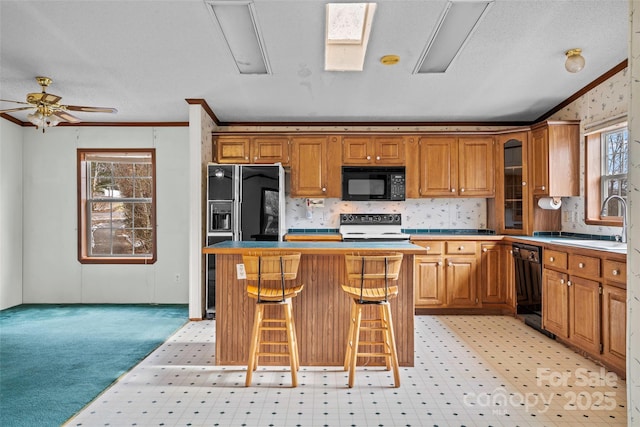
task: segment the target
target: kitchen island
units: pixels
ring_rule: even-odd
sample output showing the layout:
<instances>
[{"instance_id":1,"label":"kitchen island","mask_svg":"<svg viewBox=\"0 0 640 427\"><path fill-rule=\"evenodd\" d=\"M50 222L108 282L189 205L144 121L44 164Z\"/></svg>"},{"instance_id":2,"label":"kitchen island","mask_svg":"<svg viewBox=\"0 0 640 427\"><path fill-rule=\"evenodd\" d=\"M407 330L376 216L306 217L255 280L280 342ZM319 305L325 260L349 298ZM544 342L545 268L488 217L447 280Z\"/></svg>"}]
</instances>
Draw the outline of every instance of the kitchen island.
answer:
<instances>
[{"instance_id":1,"label":"kitchen island","mask_svg":"<svg viewBox=\"0 0 640 427\"><path fill-rule=\"evenodd\" d=\"M246 365L255 305L255 301L246 295L246 281L237 279L236 264L242 264L242 253L262 251L289 251L302 253L297 281L304 284L304 289L293 301L295 322L298 340L300 363L304 366L343 366L349 325L350 299L339 286L346 281L344 254L359 252L402 252L404 256L398 281L399 296L390 300L400 366L414 366L414 314L413 259L415 254L425 254L425 248L406 242L299 242L225 241L204 248L203 253L216 255L216 365ZM261 359L261 364L284 365L288 363L284 358ZM359 364L384 365L383 359L359 360Z\"/></svg>"}]
</instances>

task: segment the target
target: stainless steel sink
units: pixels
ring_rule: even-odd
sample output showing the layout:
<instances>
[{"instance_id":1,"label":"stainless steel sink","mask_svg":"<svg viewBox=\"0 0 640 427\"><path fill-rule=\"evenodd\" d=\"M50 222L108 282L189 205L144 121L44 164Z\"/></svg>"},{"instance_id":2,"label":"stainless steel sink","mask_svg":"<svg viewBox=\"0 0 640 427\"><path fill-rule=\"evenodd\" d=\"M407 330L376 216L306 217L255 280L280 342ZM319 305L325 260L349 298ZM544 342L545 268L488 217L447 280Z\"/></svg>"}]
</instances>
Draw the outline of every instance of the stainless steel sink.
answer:
<instances>
[{"instance_id":1,"label":"stainless steel sink","mask_svg":"<svg viewBox=\"0 0 640 427\"><path fill-rule=\"evenodd\" d=\"M627 253L627 243L618 242L614 241L600 240L567 239L566 239L555 239L550 241L553 243L556 243L595 249L613 251L621 253Z\"/></svg>"}]
</instances>

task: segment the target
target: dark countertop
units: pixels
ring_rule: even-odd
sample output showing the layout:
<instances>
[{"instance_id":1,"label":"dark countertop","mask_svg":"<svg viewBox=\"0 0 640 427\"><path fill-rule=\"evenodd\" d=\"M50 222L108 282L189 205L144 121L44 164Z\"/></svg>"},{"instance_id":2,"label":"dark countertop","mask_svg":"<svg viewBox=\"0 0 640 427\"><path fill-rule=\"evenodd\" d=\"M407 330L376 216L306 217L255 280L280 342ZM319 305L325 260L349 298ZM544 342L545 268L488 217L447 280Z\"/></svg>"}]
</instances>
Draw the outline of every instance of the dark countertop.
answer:
<instances>
[{"instance_id":1,"label":"dark countertop","mask_svg":"<svg viewBox=\"0 0 640 427\"><path fill-rule=\"evenodd\" d=\"M258 241L225 241L203 248L203 253L208 254L241 254L258 250L291 251L298 251L304 254L343 254L351 252L364 251L395 252L400 252L406 254L425 254L426 250L422 247L408 242L329 242L325 241L315 242L280 242Z\"/></svg>"}]
</instances>

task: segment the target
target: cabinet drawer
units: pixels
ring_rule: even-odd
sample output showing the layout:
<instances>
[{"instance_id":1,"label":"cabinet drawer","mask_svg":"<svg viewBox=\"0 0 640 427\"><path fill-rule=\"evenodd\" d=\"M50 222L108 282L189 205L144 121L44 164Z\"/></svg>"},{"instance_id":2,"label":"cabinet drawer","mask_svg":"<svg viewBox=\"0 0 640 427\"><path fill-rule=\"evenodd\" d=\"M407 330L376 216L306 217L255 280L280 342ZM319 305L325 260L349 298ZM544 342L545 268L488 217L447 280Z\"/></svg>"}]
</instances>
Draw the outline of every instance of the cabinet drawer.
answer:
<instances>
[{"instance_id":1,"label":"cabinet drawer","mask_svg":"<svg viewBox=\"0 0 640 427\"><path fill-rule=\"evenodd\" d=\"M572 274L574 274L585 277L594 278L599 278L601 274L600 271L600 259L598 258L581 255L576 255L572 254L569 258L569 269Z\"/></svg>"},{"instance_id":2,"label":"cabinet drawer","mask_svg":"<svg viewBox=\"0 0 640 427\"><path fill-rule=\"evenodd\" d=\"M626 263L622 262L609 260L605 260L603 267L603 275L605 280L615 282L622 283L626 284L627 278Z\"/></svg>"},{"instance_id":3,"label":"cabinet drawer","mask_svg":"<svg viewBox=\"0 0 640 427\"><path fill-rule=\"evenodd\" d=\"M475 242L469 241L449 241L445 242L446 254L476 254L476 246Z\"/></svg>"},{"instance_id":4,"label":"cabinet drawer","mask_svg":"<svg viewBox=\"0 0 640 427\"><path fill-rule=\"evenodd\" d=\"M443 253L443 242L441 241L426 241L422 240L424 241L413 241L411 242L415 244L423 247L427 250L429 255L439 255Z\"/></svg>"},{"instance_id":5,"label":"cabinet drawer","mask_svg":"<svg viewBox=\"0 0 640 427\"><path fill-rule=\"evenodd\" d=\"M560 269L567 270L567 253L558 251L550 250L544 250L544 267L554 267Z\"/></svg>"}]
</instances>

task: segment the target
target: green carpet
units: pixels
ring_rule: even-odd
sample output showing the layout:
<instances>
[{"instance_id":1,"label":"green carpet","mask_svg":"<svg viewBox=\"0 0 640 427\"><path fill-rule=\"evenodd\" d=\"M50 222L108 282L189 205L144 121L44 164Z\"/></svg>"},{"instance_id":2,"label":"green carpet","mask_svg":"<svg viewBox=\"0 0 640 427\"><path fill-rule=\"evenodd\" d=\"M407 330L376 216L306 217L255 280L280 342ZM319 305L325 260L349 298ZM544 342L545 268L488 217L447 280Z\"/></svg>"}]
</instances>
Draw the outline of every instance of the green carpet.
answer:
<instances>
[{"instance_id":1,"label":"green carpet","mask_svg":"<svg viewBox=\"0 0 640 427\"><path fill-rule=\"evenodd\" d=\"M23 305L0 311L0 423L3 427L22 426L59 426L80 410L112 383L155 349L188 320L188 309L186 305Z\"/></svg>"}]
</instances>

